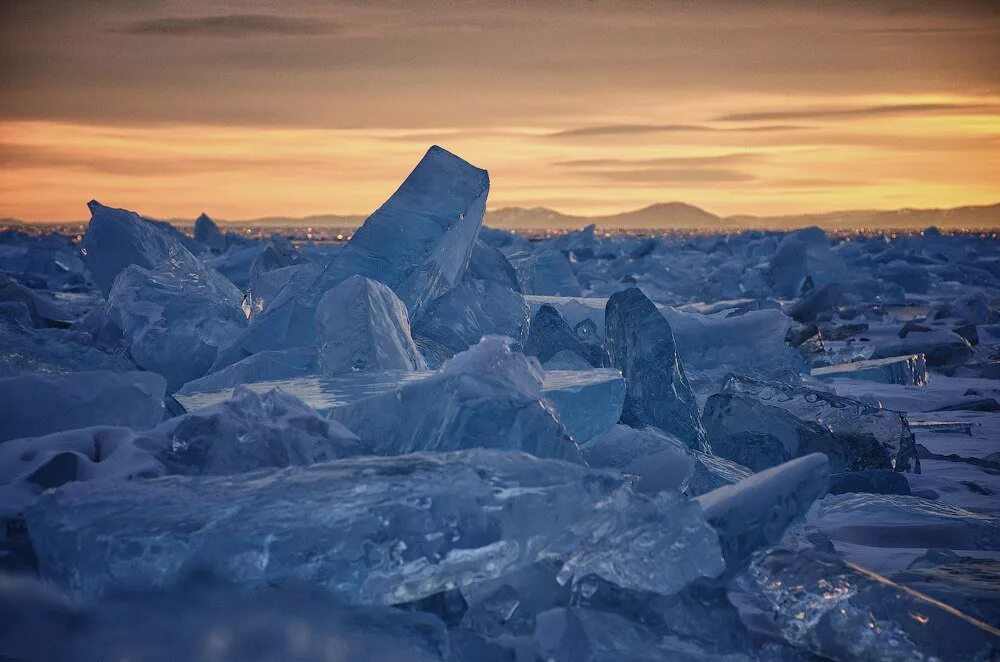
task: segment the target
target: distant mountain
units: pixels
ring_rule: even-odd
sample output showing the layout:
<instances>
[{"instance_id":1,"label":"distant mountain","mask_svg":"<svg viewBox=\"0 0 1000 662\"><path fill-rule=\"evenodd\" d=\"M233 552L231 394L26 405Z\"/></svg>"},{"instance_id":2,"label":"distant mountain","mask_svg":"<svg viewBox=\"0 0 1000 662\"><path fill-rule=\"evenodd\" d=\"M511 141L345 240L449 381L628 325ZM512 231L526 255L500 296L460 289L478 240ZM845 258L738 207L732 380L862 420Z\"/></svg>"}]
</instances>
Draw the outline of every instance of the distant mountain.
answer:
<instances>
[{"instance_id":1,"label":"distant mountain","mask_svg":"<svg viewBox=\"0 0 1000 662\"><path fill-rule=\"evenodd\" d=\"M602 228L619 229L724 231L747 229L786 229L816 226L826 229L921 229L933 226L950 229L1000 229L1000 204L960 207L944 209L852 210L813 214L767 216L737 215L721 217L695 206L679 202L652 204L640 209L609 215L583 216L566 214L543 207L506 207L487 211L484 222L490 227L530 230L568 230L595 224ZM366 215L327 215L300 217L273 216L242 220L212 219L224 226L274 228L356 228L364 222ZM194 221L187 219L169 219L172 224L182 227L189 227ZM32 225L13 219L0 219L0 225Z\"/></svg>"},{"instance_id":2,"label":"distant mountain","mask_svg":"<svg viewBox=\"0 0 1000 662\"><path fill-rule=\"evenodd\" d=\"M511 229L565 229L584 226L593 223L603 228L695 230L782 229L818 226L827 229L849 229L865 227L883 229L922 229L928 227L980 229L1000 227L1000 204L938 209L862 210L809 214L770 216L737 215L721 217L694 206L677 202L650 205L641 209L617 214L587 217L567 215L543 207L529 208L510 207L487 212L485 220L486 225Z\"/></svg>"},{"instance_id":3,"label":"distant mountain","mask_svg":"<svg viewBox=\"0 0 1000 662\"><path fill-rule=\"evenodd\" d=\"M563 214L553 210L541 207L530 208L512 207L503 208L487 212L484 222L489 226L513 229L563 229L584 226L592 223L602 227L635 228L701 228L716 226L721 219L717 216L692 205L677 202L655 204L636 210L611 215L591 216L579 216Z\"/></svg>"}]
</instances>

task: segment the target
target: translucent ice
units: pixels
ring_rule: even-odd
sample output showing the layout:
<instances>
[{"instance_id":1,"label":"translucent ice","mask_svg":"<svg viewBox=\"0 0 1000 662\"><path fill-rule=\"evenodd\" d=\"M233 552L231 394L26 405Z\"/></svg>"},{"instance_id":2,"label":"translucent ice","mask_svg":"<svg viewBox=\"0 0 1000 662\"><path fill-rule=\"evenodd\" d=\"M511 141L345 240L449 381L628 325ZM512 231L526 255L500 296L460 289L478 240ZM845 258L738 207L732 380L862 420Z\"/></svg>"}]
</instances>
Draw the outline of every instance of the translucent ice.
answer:
<instances>
[{"instance_id":1,"label":"translucent ice","mask_svg":"<svg viewBox=\"0 0 1000 662\"><path fill-rule=\"evenodd\" d=\"M636 287L614 294L608 301L605 317L607 345L612 365L621 370L626 382L626 398L622 416L622 422L638 427L652 425L677 436L694 449L708 450L708 444L698 408L676 349L670 325L649 299Z\"/></svg>"},{"instance_id":2,"label":"translucent ice","mask_svg":"<svg viewBox=\"0 0 1000 662\"><path fill-rule=\"evenodd\" d=\"M618 369L591 369L583 370L571 369L567 370L547 370L544 378L542 396L554 407L560 421L575 441L581 443L600 433L610 430L620 418L625 397L625 383Z\"/></svg>"},{"instance_id":3,"label":"translucent ice","mask_svg":"<svg viewBox=\"0 0 1000 662\"><path fill-rule=\"evenodd\" d=\"M221 232L217 224L206 214L202 212L196 220L194 226L194 239L203 244L211 251L215 253L222 253L225 249L225 237Z\"/></svg>"},{"instance_id":4,"label":"translucent ice","mask_svg":"<svg viewBox=\"0 0 1000 662\"><path fill-rule=\"evenodd\" d=\"M663 490L673 490L682 491L686 489L696 462L694 455L684 443L654 428L636 429L623 425L617 425L581 444L581 451L588 464L593 467L614 469L637 477L637 489L653 492Z\"/></svg>"},{"instance_id":5,"label":"translucent ice","mask_svg":"<svg viewBox=\"0 0 1000 662\"><path fill-rule=\"evenodd\" d=\"M32 324L35 328L56 327L63 328L68 326L74 321L74 317L60 305L42 294L22 285L0 272L0 302L19 302L25 305Z\"/></svg>"},{"instance_id":6,"label":"translucent ice","mask_svg":"<svg viewBox=\"0 0 1000 662\"><path fill-rule=\"evenodd\" d=\"M560 572L564 582L579 573L593 573L626 588L673 593L697 577L718 574L723 567L715 534L702 518L698 505L675 498L653 500L632 495L616 474L517 453L477 450L443 454L419 454L395 458L356 458L297 468L220 477L168 477L150 481L73 483L43 495L26 517L43 578L77 594L97 594L119 585L141 586L170 585L191 565L206 566L221 577L249 588L295 580L308 581L354 603L389 604L414 601L446 589L490 579L551 556L567 560Z\"/></svg>"},{"instance_id":7,"label":"translucent ice","mask_svg":"<svg viewBox=\"0 0 1000 662\"><path fill-rule=\"evenodd\" d=\"M816 453L802 457L753 475L735 484L722 487L697 497L696 501L703 507L706 519L717 529L728 569L733 572L754 552L779 541L789 525L807 512L815 500L826 492L830 465L824 455Z\"/></svg>"},{"instance_id":8,"label":"translucent ice","mask_svg":"<svg viewBox=\"0 0 1000 662\"><path fill-rule=\"evenodd\" d=\"M231 398L217 405L172 418L138 437L135 442L137 447L150 452L172 474L233 474L261 468L311 464L361 453L364 449L356 436L339 423L324 419L298 399L276 389L261 395L239 386Z\"/></svg>"},{"instance_id":9,"label":"translucent ice","mask_svg":"<svg viewBox=\"0 0 1000 662\"><path fill-rule=\"evenodd\" d=\"M831 660L884 660L888 661L935 660L989 660L1000 651L1000 637L995 629L921 593L900 585L871 571L824 553L808 550L796 553L776 548L753 561L748 574L750 581L763 596L771 609L774 622L789 643Z\"/></svg>"},{"instance_id":10,"label":"translucent ice","mask_svg":"<svg viewBox=\"0 0 1000 662\"><path fill-rule=\"evenodd\" d=\"M74 330L46 328L33 329L27 308L18 301L6 306L11 314L8 318L0 314L0 378L32 373L61 373L101 369L116 372L134 370L138 367L123 348L105 349L98 345L91 334Z\"/></svg>"},{"instance_id":11,"label":"translucent ice","mask_svg":"<svg viewBox=\"0 0 1000 662\"><path fill-rule=\"evenodd\" d=\"M777 309L755 310L732 316L726 311L709 315L683 312L668 307L663 313L670 325L681 358L686 368L714 372L725 370L750 370L765 374L771 374L785 370L796 372L804 370L804 362L800 354L785 343L784 339L793 321Z\"/></svg>"},{"instance_id":12,"label":"translucent ice","mask_svg":"<svg viewBox=\"0 0 1000 662\"><path fill-rule=\"evenodd\" d=\"M965 338L951 331L945 330L934 330L923 332L910 332L903 338L875 346L872 358L876 359L893 357L903 355L924 354L928 366L947 370L963 365L973 356L973 349Z\"/></svg>"},{"instance_id":13,"label":"translucent ice","mask_svg":"<svg viewBox=\"0 0 1000 662\"><path fill-rule=\"evenodd\" d=\"M544 363L548 361L560 351L568 350L582 356L586 356L588 352L577 337L573 329L556 309L544 303L532 316L527 340L524 349L525 353L537 357L540 362Z\"/></svg>"},{"instance_id":14,"label":"translucent ice","mask_svg":"<svg viewBox=\"0 0 1000 662\"><path fill-rule=\"evenodd\" d=\"M204 574L194 573L178 585L162 590L120 591L101 600L74 604L34 579L0 576L0 613L13 628L9 631L0 630L0 654L18 659L81 660L243 660L250 661L293 660L320 662L344 659L429 662L446 660L449 648L445 626L432 615L385 607L351 607L306 585L269 586L249 596Z\"/></svg>"},{"instance_id":15,"label":"translucent ice","mask_svg":"<svg viewBox=\"0 0 1000 662\"><path fill-rule=\"evenodd\" d=\"M802 294L802 285L808 273L806 245L802 241L789 237L780 243L769 263L766 273L776 295L780 297L794 298Z\"/></svg>"},{"instance_id":16,"label":"translucent ice","mask_svg":"<svg viewBox=\"0 0 1000 662\"><path fill-rule=\"evenodd\" d=\"M172 272L184 277L203 281L204 286L219 292L224 292L238 304L240 296L238 290L223 277L212 269L202 264L183 244L178 238L132 211L106 207L95 201L88 203L92 217L82 241L84 261L94 280L106 296L110 293L116 278L120 272L130 265L136 265L153 271L165 263L170 263Z\"/></svg>"},{"instance_id":17,"label":"translucent ice","mask_svg":"<svg viewBox=\"0 0 1000 662\"><path fill-rule=\"evenodd\" d=\"M115 373L101 370L58 374L28 374L0 380L0 441L24 437L44 435L52 432L96 425L120 425L143 429L151 428L162 420L164 409L163 401L165 386L163 378L151 372L137 372Z\"/></svg>"},{"instance_id":18,"label":"translucent ice","mask_svg":"<svg viewBox=\"0 0 1000 662\"><path fill-rule=\"evenodd\" d=\"M708 397L703 414L703 419L714 452L720 456L759 471L810 453L824 453L829 459L834 471L845 471L849 468L864 468L866 457L873 456L877 465L887 464L887 458L880 448L871 443L855 443L847 447L830 431L815 421L803 420L792 413L749 396L736 393L719 393Z\"/></svg>"},{"instance_id":19,"label":"translucent ice","mask_svg":"<svg viewBox=\"0 0 1000 662\"><path fill-rule=\"evenodd\" d=\"M355 371L404 370L426 370L426 365L411 337L406 308L396 295L385 284L357 275L349 278L327 291L319 302L316 311L317 341L320 365L324 373L331 375Z\"/></svg>"},{"instance_id":20,"label":"translucent ice","mask_svg":"<svg viewBox=\"0 0 1000 662\"><path fill-rule=\"evenodd\" d=\"M759 400L762 404L783 409L800 419L817 423L838 438L845 450L845 455L850 469L888 468L900 471L919 470L914 438L904 414L868 405L862 402L805 386L757 379L740 375L731 375L724 386L724 392L744 394Z\"/></svg>"},{"instance_id":21,"label":"translucent ice","mask_svg":"<svg viewBox=\"0 0 1000 662\"><path fill-rule=\"evenodd\" d=\"M315 308L327 290L356 273L388 285L407 307L411 322L417 321L424 307L459 283L464 275L482 219L489 188L488 174L441 148L433 146L392 196L366 220L343 249L318 276L289 282L251 323L244 334L220 355L216 369L236 362L255 352L311 345L316 341Z\"/></svg>"},{"instance_id":22,"label":"translucent ice","mask_svg":"<svg viewBox=\"0 0 1000 662\"><path fill-rule=\"evenodd\" d=\"M1000 518L986 513L977 513L942 502L907 495L848 493L829 496L818 502L808 518L809 526L817 528L835 540L861 545L891 547L968 549L1000 551Z\"/></svg>"},{"instance_id":23,"label":"translucent ice","mask_svg":"<svg viewBox=\"0 0 1000 662\"><path fill-rule=\"evenodd\" d=\"M507 286L491 281L473 279L466 277L460 285L431 302L420 319L413 326L414 339L433 368L460 352L476 344L485 335L500 335L512 338L516 347L521 347L528 332L528 307L522 295Z\"/></svg>"},{"instance_id":24,"label":"translucent ice","mask_svg":"<svg viewBox=\"0 0 1000 662\"><path fill-rule=\"evenodd\" d=\"M187 271L187 266L182 263L167 261L151 270L135 265L128 266L119 273L109 294L104 311L104 322L120 330L125 344L138 365L161 374L167 379L169 391L175 390L185 383L206 373L216 360L219 350L232 342L246 326L246 317L239 305L241 297L235 287L217 275L215 279Z\"/></svg>"},{"instance_id":25,"label":"translucent ice","mask_svg":"<svg viewBox=\"0 0 1000 662\"><path fill-rule=\"evenodd\" d=\"M239 387L231 398L219 404L171 418L150 430L137 431L124 427L100 426L69 430L31 438L11 440L0 445L0 514L16 513L46 489L74 481L145 478L171 474L233 474L262 468L310 464L364 453L365 449L356 436L337 422L324 419L298 399L276 390L260 395Z\"/></svg>"},{"instance_id":26,"label":"translucent ice","mask_svg":"<svg viewBox=\"0 0 1000 662\"><path fill-rule=\"evenodd\" d=\"M425 305L459 283L466 269L482 219L489 190L488 174L438 146L433 146L392 196L364 222L336 260L335 269L346 274L360 274L388 284L405 304L414 320Z\"/></svg>"},{"instance_id":27,"label":"translucent ice","mask_svg":"<svg viewBox=\"0 0 1000 662\"><path fill-rule=\"evenodd\" d=\"M811 376L830 379L856 379L881 383L920 386L925 385L928 379L926 363L923 353L901 356L857 361L813 368L810 372Z\"/></svg>"},{"instance_id":28,"label":"translucent ice","mask_svg":"<svg viewBox=\"0 0 1000 662\"><path fill-rule=\"evenodd\" d=\"M548 249L534 253L519 253L510 256L510 260L517 272L519 282L523 292L537 295L580 296L582 292L580 285L565 256L557 250Z\"/></svg>"},{"instance_id":29,"label":"translucent ice","mask_svg":"<svg viewBox=\"0 0 1000 662\"><path fill-rule=\"evenodd\" d=\"M566 429L541 399L542 370L536 361L512 350L509 339L488 336L475 346L447 361L439 372L427 378L403 384L389 391L345 404L331 411L330 415L356 433L378 454L394 455L418 451L444 451L481 447L526 451L538 456L580 461L578 449Z\"/></svg>"},{"instance_id":30,"label":"translucent ice","mask_svg":"<svg viewBox=\"0 0 1000 662\"><path fill-rule=\"evenodd\" d=\"M522 292L517 279L517 272L503 253L498 249L485 243L481 239L477 239L474 245L467 272L468 277L508 287L516 292Z\"/></svg>"}]
</instances>

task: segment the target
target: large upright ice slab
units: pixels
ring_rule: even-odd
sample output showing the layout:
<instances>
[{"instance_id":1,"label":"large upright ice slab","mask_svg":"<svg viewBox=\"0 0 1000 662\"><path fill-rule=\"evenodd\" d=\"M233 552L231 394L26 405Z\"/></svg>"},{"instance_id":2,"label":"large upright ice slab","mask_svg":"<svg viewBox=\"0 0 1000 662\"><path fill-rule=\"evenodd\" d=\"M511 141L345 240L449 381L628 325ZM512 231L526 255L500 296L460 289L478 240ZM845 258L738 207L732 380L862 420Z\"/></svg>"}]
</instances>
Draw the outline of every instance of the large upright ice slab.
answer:
<instances>
[{"instance_id":1,"label":"large upright ice slab","mask_svg":"<svg viewBox=\"0 0 1000 662\"><path fill-rule=\"evenodd\" d=\"M316 316L319 362L323 372L332 375L348 372L390 370L426 370L426 365L411 336L406 308L396 295L385 284L357 275L349 278L326 292L317 306Z\"/></svg>"},{"instance_id":2,"label":"large upright ice slab","mask_svg":"<svg viewBox=\"0 0 1000 662\"><path fill-rule=\"evenodd\" d=\"M486 171L475 167L437 145L431 147L395 193L358 229L336 260L335 269L346 274L360 274L388 284L405 304L412 318L417 317L425 305L459 283L466 269L482 219L489 190L489 177Z\"/></svg>"},{"instance_id":3,"label":"large upright ice slab","mask_svg":"<svg viewBox=\"0 0 1000 662\"><path fill-rule=\"evenodd\" d=\"M219 291L225 291L238 302L240 297L238 290L217 272L201 263L183 244L178 238L132 211L107 207L95 201L88 203L92 217L82 241L82 250L86 266L94 280L106 296L110 293L116 278L127 266L134 265L153 271L165 263L171 263L175 273L203 281L207 286Z\"/></svg>"},{"instance_id":4,"label":"large upright ice slab","mask_svg":"<svg viewBox=\"0 0 1000 662\"><path fill-rule=\"evenodd\" d=\"M631 288L609 297L605 316L607 344L612 366L621 370L626 382L626 398L622 416L623 423L639 427L652 425L677 436L694 449L708 450L708 444L698 408L676 349L670 325L653 303L637 288Z\"/></svg>"},{"instance_id":5,"label":"large upright ice slab","mask_svg":"<svg viewBox=\"0 0 1000 662\"><path fill-rule=\"evenodd\" d=\"M818 423L832 433L844 446L850 469L880 468L919 472L920 465L917 457L914 438L904 414L868 405L862 402L805 386L757 379L741 375L731 375L724 385L723 392L742 394L756 399L765 405L783 409L803 420Z\"/></svg>"},{"instance_id":6,"label":"large upright ice slab","mask_svg":"<svg viewBox=\"0 0 1000 662\"><path fill-rule=\"evenodd\" d=\"M165 384L162 377L154 373L137 371L120 373L97 370L54 375L36 374L0 379L0 442L10 439L42 435L63 430L99 425L120 425L143 429L156 426L163 418Z\"/></svg>"},{"instance_id":7,"label":"large upright ice slab","mask_svg":"<svg viewBox=\"0 0 1000 662\"><path fill-rule=\"evenodd\" d=\"M551 410L543 403L541 394L542 370L536 361L512 350L509 339L489 335L472 348L453 357L434 376L406 384L387 392L337 407L329 414L357 434L376 454L393 455L421 451L447 451L480 447L525 451L540 456L581 462L577 446Z\"/></svg>"},{"instance_id":8,"label":"large upright ice slab","mask_svg":"<svg viewBox=\"0 0 1000 662\"><path fill-rule=\"evenodd\" d=\"M219 350L232 342L246 326L246 317L239 305L239 293L228 281L220 284L211 278L204 277L206 272L189 272L186 265L168 261L151 270L135 265L129 265L117 276L104 310L104 323L120 330L125 344L138 365L162 375L167 379L169 391L174 391L186 382L206 374L216 360Z\"/></svg>"},{"instance_id":9,"label":"large upright ice slab","mask_svg":"<svg viewBox=\"0 0 1000 662\"><path fill-rule=\"evenodd\" d=\"M626 588L671 594L699 576L714 576L723 569L717 538L696 504L676 498L647 499L632 494L617 474L522 454L480 450L442 454L431 453L392 458L355 458L304 467L220 477L168 477L140 483L103 481L71 484L47 493L27 512L27 524L43 578L76 594L99 594L119 585L146 587L172 584L191 566L205 566L221 578L249 588L300 580L322 587L352 603L391 604L414 601L446 589L491 579L551 556L564 560L562 582L590 572Z\"/></svg>"},{"instance_id":10,"label":"large upright ice slab","mask_svg":"<svg viewBox=\"0 0 1000 662\"><path fill-rule=\"evenodd\" d=\"M728 569L734 571L755 551L776 543L793 521L805 515L815 500L826 493L829 474L829 463L824 455L817 453L799 458L753 475L735 484L722 487L695 498L704 510L706 519L717 529Z\"/></svg>"},{"instance_id":11,"label":"large upright ice slab","mask_svg":"<svg viewBox=\"0 0 1000 662\"><path fill-rule=\"evenodd\" d=\"M433 146L392 196L364 222L344 248L319 275L290 281L252 321L244 334L221 354L215 368L225 367L259 351L284 349L316 343L315 309L325 292L352 275L360 275L387 284L405 304L412 322L417 322L426 305L460 283L465 272L482 219L489 190L489 174L437 146Z\"/></svg>"}]
</instances>

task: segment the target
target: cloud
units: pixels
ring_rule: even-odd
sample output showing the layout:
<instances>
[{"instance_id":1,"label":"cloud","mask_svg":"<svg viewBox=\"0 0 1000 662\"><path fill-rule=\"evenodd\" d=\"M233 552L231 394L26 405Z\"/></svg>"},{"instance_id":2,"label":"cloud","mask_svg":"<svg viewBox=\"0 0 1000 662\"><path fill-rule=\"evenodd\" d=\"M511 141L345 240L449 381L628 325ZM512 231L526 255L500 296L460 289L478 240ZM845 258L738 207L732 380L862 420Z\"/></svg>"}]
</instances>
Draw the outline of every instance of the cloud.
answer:
<instances>
[{"instance_id":1,"label":"cloud","mask_svg":"<svg viewBox=\"0 0 1000 662\"><path fill-rule=\"evenodd\" d=\"M693 167L731 165L759 160L761 153L741 152L720 155L691 157L664 157L648 159L632 159L610 158L589 159L562 161L551 163L555 166L574 168L611 168L620 166L633 168L654 166L679 167Z\"/></svg>"},{"instance_id":2,"label":"cloud","mask_svg":"<svg viewBox=\"0 0 1000 662\"><path fill-rule=\"evenodd\" d=\"M341 30L341 24L323 20L264 14L232 14L195 17L168 17L134 22L118 28L116 32L133 35L194 37L213 37L236 38L282 36L320 36L333 34Z\"/></svg>"},{"instance_id":3,"label":"cloud","mask_svg":"<svg viewBox=\"0 0 1000 662\"><path fill-rule=\"evenodd\" d=\"M992 104L952 104L930 103L915 103L913 104L899 104L846 108L810 109L729 114L716 118L718 121L735 122L825 119L851 117L866 117L901 114L916 114L937 112L991 110L997 107Z\"/></svg>"},{"instance_id":4,"label":"cloud","mask_svg":"<svg viewBox=\"0 0 1000 662\"><path fill-rule=\"evenodd\" d=\"M624 124L618 125L587 126L563 130L547 134L549 138L606 137L663 133L686 132L730 132L734 131L757 132L797 130L805 127L786 125L768 125L752 127L741 127L737 128L727 127L720 128L707 125L687 124Z\"/></svg>"},{"instance_id":5,"label":"cloud","mask_svg":"<svg viewBox=\"0 0 1000 662\"><path fill-rule=\"evenodd\" d=\"M757 179L752 174L733 169L698 169L676 168L645 168L643 169L615 170L604 170L588 171L580 174L592 178L624 186L632 185L643 186L650 185L730 183L751 181Z\"/></svg>"}]
</instances>

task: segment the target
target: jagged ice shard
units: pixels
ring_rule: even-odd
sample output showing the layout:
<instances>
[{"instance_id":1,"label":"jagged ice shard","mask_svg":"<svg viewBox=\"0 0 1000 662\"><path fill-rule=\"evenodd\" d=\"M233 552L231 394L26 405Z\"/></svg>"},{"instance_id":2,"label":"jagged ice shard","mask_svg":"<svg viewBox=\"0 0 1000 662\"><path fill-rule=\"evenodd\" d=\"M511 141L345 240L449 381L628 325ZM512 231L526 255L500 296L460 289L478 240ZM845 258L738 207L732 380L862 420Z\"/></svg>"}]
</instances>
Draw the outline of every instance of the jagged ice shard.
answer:
<instances>
[{"instance_id":1,"label":"jagged ice shard","mask_svg":"<svg viewBox=\"0 0 1000 662\"><path fill-rule=\"evenodd\" d=\"M427 378L404 383L390 390L333 409L330 415L362 438L376 454L395 455L420 451L447 451L479 447L526 451L537 456L581 462L578 448L556 416L542 401L542 370L536 361L512 350L509 339L489 335L475 346L457 355L444 364L439 372Z\"/></svg>"},{"instance_id":2,"label":"jagged ice shard","mask_svg":"<svg viewBox=\"0 0 1000 662\"><path fill-rule=\"evenodd\" d=\"M469 261L482 219L489 190L488 174L438 146L432 146L395 193L364 222L345 247L315 279L307 282L292 282L280 291L271 304L252 321L245 334L220 356L216 369L229 365L255 352L315 344L315 309L325 292L352 275L361 275L387 284L403 302L413 323L429 303L460 283Z\"/></svg>"},{"instance_id":3,"label":"jagged ice shard","mask_svg":"<svg viewBox=\"0 0 1000 662\"><path fill-rule=\"evenodd\" d=\"M396 604L420 599L446 589L491 579L544 558L561 558L564 581L580 573L597 575L620 586L670 594L700 576L715 576L724 568L715 532L705 522L697 504L674 498L649 499L631 494L620 475L517 453L477 450L452 453L349 459L307 467L209 478L169 477L150 481L73 483L45 494L26 514L42 577L75 594L100 594L117 587L147 587L173 584L190 567L206 566L223 579L249 588L306 580L355 604Z\"/></svg>"},{"instance_id":4,"label":"jagged ice shard","mask_svg":"<svg viewBox=\"0 0 1000 662\"><path fill-rule=\"evenodd\" d=\"M317 341L320 367L325 374L334 375L347 372L389 370L426 370L426 365L411 336L406 308L394 293L382 283L357 275L351 277L327 291L320 301L316 310L317 324Z\"/></svg>"},{"instance_id":5,"label":"jagged ice shard","mask_svg":"<svg viewBox=\"0 0 1000 662\"><path fill-rule=\"evenodd\" d=\"M758 379L740 375L731 375L724 385L723 393L741 395L757 400L763 406L783 409L793 416L803 421L816 424L830 433L842 447L842 455L849 469L891 469L899 471L920 471L920 463L917 455L915 441L905 415L899 412L881 408L806 386Z\"/></svg>"},{"instance_id":6,"label":"jagged ice shard","mask_svg":"<svg viewBox=\"0 0 1000 662\"><path fill-rule=\"evenodd\" d=\"M653 303L638 288L634 287L609 297L605 314L606 340L612 365L621 370L626 382L626 397L622 417L624 423L638 427L652 425L676 436L696 450L709 450L708 442L699 411L676 349L670 325Z\"/></svg>"}]
</instances>

